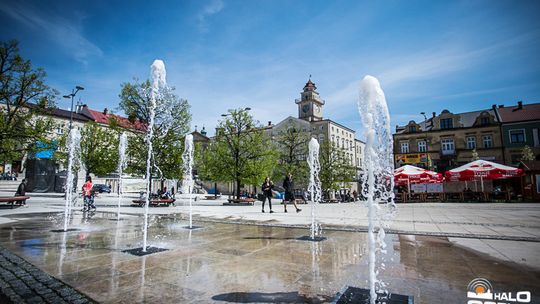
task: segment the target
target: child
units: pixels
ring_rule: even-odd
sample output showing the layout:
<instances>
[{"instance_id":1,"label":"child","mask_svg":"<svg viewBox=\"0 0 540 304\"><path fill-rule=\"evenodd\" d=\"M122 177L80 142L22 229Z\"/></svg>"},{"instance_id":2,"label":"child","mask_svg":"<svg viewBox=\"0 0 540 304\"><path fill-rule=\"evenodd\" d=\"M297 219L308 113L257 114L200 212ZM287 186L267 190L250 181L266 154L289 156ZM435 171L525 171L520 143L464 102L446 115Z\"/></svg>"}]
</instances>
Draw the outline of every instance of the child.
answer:
<instances>
[{"instance_id":1,"label":"child","mask_svg":"<svg viewBox=\"0 0 540 304\"><path fill-rule=\"evenodd\" d=\"M90 209L94 209L95 211L96 207L94 205L94 194L92 190L93 186L92 181L90 176L86 176L86 181L82 188L84 205L83 210L84 211L89 211Z\"/></svg>"}]
</instances>

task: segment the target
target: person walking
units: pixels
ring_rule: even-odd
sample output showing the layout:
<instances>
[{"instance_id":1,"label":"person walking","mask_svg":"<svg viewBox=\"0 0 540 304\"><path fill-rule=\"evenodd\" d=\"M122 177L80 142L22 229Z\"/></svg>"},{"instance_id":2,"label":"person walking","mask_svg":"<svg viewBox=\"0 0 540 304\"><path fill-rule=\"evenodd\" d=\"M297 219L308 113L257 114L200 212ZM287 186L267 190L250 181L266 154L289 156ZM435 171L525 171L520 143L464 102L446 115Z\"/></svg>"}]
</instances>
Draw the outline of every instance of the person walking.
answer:
<instances>
[{"instance_id":1,"label":"person walking","mask_svg":"<svg viewBox=\"0 0 540 304\"><path fill-rule=\"evenodd\" d=\"M269 177L266 177L264 182L261 187L263 194L262 210L263 214L265 212L264 208L266 200L268 200L269 209L270 209L269 213L273 213L271 201L272 195L273 197L272 190L274 187L274 185L272 181L271 181Z\"/></svg>"},{"instance_id":2,"label":"person walking","mask_svg":"<svg viewBox=\"0 0 540 304\"><path fill-rule=\"evenodd\" d=\"M285 198L283 202L284 206L284 212L287 213L287 201L292 202L296 210L296 212L300 212L301 210L297 205L295 200L294 189L294 185L291 173L288 173L285 178L283 182L283 187L285 190Z\"/></svg>"}]
</instances>

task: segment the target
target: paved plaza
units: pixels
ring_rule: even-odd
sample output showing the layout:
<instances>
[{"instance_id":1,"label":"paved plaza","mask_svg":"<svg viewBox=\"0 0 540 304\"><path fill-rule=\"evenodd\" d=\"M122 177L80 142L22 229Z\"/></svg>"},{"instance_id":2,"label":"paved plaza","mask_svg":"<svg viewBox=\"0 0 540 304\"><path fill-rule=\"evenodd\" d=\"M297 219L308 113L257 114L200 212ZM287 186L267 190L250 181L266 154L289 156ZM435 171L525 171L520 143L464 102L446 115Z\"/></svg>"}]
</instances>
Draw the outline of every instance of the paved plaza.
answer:
<instances>
[{"instance_id":1,"label":"paved plaza","mask_svg":"<svg viewBox=\"0 0 540 304\"><path fill-rule=\"evenodd\" d=\"M0 245L97 302L110 303L136 302L189 303L224 302L330 302L341 289L348 285L367 288L367 267L366 208L360 203L319 205L318 212L326 240L318 243L296 239L309 233L310 207L301 204L302 212L283 213L283 206L274 203L274 214L261 213L260 201L254 206L222 206L223 200L214 201L198 200L194 203L194 224L203 228L194 230L185 229L189 207L187 201L179 198L175 207L152 207L148 244L169 250L143 257L126 254L123 250L142 246L142 208L129 207L131 198L124 199L121 209L123 221L115 222L117 198L113 195L103 195L96 199L98 212L89 215L76 210L70 226L80 230L66 233L52 233L63 224L63 202L61 197L34 196L24 207L0 208ZM487 278L498 290L531 290L536 297L540 290L540 204L495 203L491 204L430 203L398 205L398 214L390 225L387 237L388 249L380 276L392 292L415 296L415 303L456 303L465 301L467 283L477 277Z\"/></svg>"}]
</instances>

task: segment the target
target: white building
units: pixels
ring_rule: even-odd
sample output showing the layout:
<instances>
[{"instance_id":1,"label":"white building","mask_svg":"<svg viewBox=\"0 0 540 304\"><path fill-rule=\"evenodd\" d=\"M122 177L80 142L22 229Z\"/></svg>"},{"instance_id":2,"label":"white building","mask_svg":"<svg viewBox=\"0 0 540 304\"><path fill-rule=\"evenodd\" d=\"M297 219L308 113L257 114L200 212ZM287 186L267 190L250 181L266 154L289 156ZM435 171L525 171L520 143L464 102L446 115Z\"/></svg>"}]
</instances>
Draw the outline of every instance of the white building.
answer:
<instances>
[{"instance_id":1,"label":"white building","mask_svg":"<svg viewBox=\"0 0 540 304\"><path fill-rule=\"evenodd\" d=\"M357 167L357 180L362 172L362 163L365 143L356 138L356 131L330 119L323 117L323 109L325 102L320 96L314 83L309 79L302 91L300 98L295 100L298 107L298 117L289 116L275 125L269 124L268 128L275 137L279 132L292 126L297 130L304 132L309 132L311 136L317 139L321 144L326 141L329 140L338 147L344 150L350 161L352 166ZM358 183L354 182L349 188L353 190L358 190Z\"/></svg>"}]
</instances>

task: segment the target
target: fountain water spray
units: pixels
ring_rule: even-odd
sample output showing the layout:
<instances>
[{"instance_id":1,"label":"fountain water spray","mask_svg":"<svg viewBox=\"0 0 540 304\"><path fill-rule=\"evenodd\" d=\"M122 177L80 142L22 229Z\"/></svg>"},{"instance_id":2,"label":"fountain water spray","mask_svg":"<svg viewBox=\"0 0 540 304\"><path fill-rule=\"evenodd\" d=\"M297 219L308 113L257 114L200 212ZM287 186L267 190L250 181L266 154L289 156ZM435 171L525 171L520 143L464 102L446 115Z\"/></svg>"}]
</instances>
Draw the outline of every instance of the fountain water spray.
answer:
<instances>
[{"instance_id":1,"label":"fountain water spray","mask_svg":"<svg viewBox=\"0 0 540 304\"><path fill-rule=\"evenodd\" d=\"M127 139L127 135L124 131L120 136L119 143L119 155L118 172L119 176L118 189L118 203L117 216L117 220L120 220L120 211L121 203L123 196L123 171L126 166L126 161L127 161L126 157Z\"/></svg>"},{"instance_id":2,"label":"fountain water spray","mask_svg":"<svg viewBox=\"0 0 540 304\"><path fill-rule=\"evenodd\" d=\"M160 60L155 60L151 66L151 85L150 94L149 117L148 129L146 139L148 150L146 172L146 195L144 215L143 242L142 252L146 252L147 246L148 215L151 192L150 194L151 184L151 163L153 151L152 143L154 122L157 103L157 99L160 93L160 88L164 88L166 85L166 72L164 62Z\"/></svg>"},{"instance_id":3,"label":"fountain water spray","mask_svg":"<svg viewBox=\"0 0 540 304\"><path fill-rule=\"evenodd\" d=\"M393 156L392 148L393 144L390 126L390 117L384 94L377 79L368 75L361 81L358 108L362 120L364 132L366 140L365 153L363 165L364 171L362 178L362 194L367 198L368 212L369 272L370 296L370 304L376 304L377 292L386 285L377 279L376 264L376 256L377 252L385 253L384 230L385 220L389 220L395 213L396 207L394 203ZM380 208L379 203L384 203L385 209Z\"/></svg>"},{"instance_id":4,"label":"fountain water spray","mask_svg":"<svg viewBox=\"0 0 540 304\"><path fill-rule=\"evenodd\" d=\"M320 166L319 159L319 150L320 146L316 138L312 138L309 143L309 152L307 160L308 164L310 168L310 178L309 183L308 190L310 194L311 210L311 240L315 240L315 237L318 236L319 230L319 226L316 220L316 207L319 203L321 199L321 183L319 177Z\"/></svg>"},{"instance_id":5,"label":"fountain water spray","mask_svg":"<svg viewBox=\"0 0 540 304\"><path fill-rule=\"evenodd\" d=\"M193 228L192 223L192 201L193 197L192 194L194 183L192 174L193 164L193 154L194 150L193 143L193 134L188 134L185 138L184 151L182 155L183 165L184 170L183 173L183 180L182 184L183 192L188 194L189 202L189 228L191 229Z\"/></svg>"},{"instance_id":6,"label":"fountain water spray","mask_svg":"<svg viewBox=\"0 0 540 304\"><path fill-rule=\"evenodd\" d=\"M69 133L68 140L68 153L69 157L68 159L67 176L65 194L65 201L64 224L64 231L67 231L68 227L69 218L71 214L71 209L74 201L77 197L73 195L73 191L75 180L75 176L73 171L79 167L80 153L80 139L81 137L78 129L72 128Z\"/></svg>"}]
</instances>

